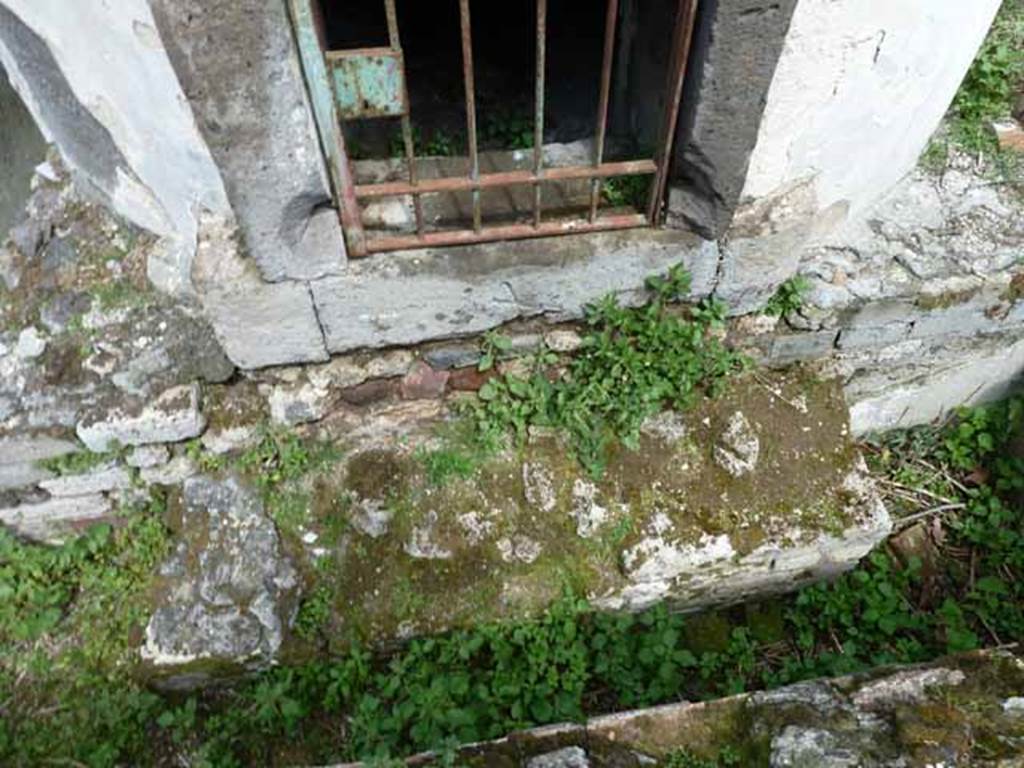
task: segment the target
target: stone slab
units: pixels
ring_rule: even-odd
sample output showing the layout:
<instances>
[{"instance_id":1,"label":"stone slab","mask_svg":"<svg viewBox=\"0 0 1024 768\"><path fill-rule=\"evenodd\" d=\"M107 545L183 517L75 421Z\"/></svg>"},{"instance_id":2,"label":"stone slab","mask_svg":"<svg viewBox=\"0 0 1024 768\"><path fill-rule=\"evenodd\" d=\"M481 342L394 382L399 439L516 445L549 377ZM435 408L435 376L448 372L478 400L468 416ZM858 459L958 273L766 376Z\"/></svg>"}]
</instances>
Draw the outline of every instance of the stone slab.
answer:
<instances>
[{"instance_id":1,"label":"stone slab","mask_svg":"<svg viewBox=\"0 0 1024 768\"><path fill-rule=\"evenodd\" d=\"M196 383L191 385L175 387L167 390L151 402L132 407L102 406L79 422L76 429L79 439L92 451L98 453L108 452L117 445L126 446L179 442L199 436L207 423L200 407L201 387Z\"/></svg>"},{"instance_id":2,"label":"stone slab","mask_svg":"<svg viewBox=\"0 0 1024 768\"><path fill-rule=\"evenodd\" d=\"M39 483L39 487L54 497L64 497L87 496L128 488L131 484L131 476L125 468L116 465L102 468L91 472L73 475L66 475L46 480Z\"/></svg>"},{"instance_id":3,"label":"stone slab","mask_svg":"<svg viewBox=\"0 0 1024 768\"><path fill-rule=\"evenodd\" d=\"M276 365L326 361L329 356L324 344L324 337L309 288L304 283L286 282L274 284L260 284L247 281L242 288L224 285L203 294L203 304L225 351L233 363L244 370ZM345 301L343 293L336 298Z\"/></svg>"},{"instance_id":4,"label":"stone slab","mask_svg":"<svg viewBox=\"0 0 1024 768\"><path fill-rule=\"evenodd\" d=\"M628 300L640 290L646 277L684 262L693 275L693 295L702 297L711 290L718 258L716 245L680 232L639 230L627 233L570 236L533 241L510 242L445 250L410 251L351 263L346 275L311 282L317 312L331 354L364 347L383 347L479 333L516 318L543 315L554 320L581 317L584 306L613 291Z\"/></svg>"},{"instance_id":5,"label":"stone slab","mask_svg":"<svg viewBox=\"0 0 1024 768\"><path fill-rule=\"evenodd\" d=\"M60 543L90 523L105 519L112 513L112 503L104 496L99 494L95 495L54 498L38 503L28 503L0 510L0 524L12 529L19 535L34 540L46 543Z\"/></svg>"}]
</instances>

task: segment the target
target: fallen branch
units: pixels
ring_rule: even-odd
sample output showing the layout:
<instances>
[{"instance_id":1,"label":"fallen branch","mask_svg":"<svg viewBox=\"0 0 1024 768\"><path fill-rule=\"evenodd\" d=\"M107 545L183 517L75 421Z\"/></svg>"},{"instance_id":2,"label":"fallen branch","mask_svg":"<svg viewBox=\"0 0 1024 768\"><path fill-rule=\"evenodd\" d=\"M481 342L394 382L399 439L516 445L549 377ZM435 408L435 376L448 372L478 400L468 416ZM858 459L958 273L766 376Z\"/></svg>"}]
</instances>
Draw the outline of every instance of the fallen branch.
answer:
<instances>
[{"instance_id":1,"label":"fallen branch","mask_svg":"<svg viewBox=\"0 0 1024 768\"><path fill-rule=\"evenodd\" d=\"M950 503L931 508L930 509L901 518L895 521L894 528L898 530L902 530L911 524L925 518L965 509L967 505L962 503Z\"/></svg>"}]
</instances>

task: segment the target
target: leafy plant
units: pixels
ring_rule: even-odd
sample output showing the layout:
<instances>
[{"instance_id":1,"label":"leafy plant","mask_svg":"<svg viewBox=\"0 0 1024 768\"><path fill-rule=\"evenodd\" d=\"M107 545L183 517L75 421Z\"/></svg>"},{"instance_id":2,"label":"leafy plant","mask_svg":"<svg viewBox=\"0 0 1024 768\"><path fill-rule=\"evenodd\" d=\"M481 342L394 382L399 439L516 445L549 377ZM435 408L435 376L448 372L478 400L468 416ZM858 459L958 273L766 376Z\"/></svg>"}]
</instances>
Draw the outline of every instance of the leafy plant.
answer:
<instances>
[{"instance_id":1,"label":"leafy plant","mask_svg":"<svg viewBox=\"0 0 1024 768\"><path fill-rule=\"evenodd\" d=\"M493 149L516 150L530 149L534 147L535 134L532 114L499 107L487 112L480 128L480 141L482 146Z\"/></svg>"},{"instance_id":2,"label":"leafy plant","mask_svg":"<svg viewBox=\"0 0 1024 768\"><path fill-rule=\"evenodd\" d=\"M606 179L602 185L602 194L607 204L613 207L632 207L639 210L646 210L652 177L643 175L634 175L632 176L614 177Z\"/></svg>"},{"instance_id":3,"label":"leafy plant","mask_svg":"<svg viewBox=\"0 0 1024 768\"><path fill-rule=\"evenodd\" d=\"M773 317L784 317L790 314L797 313L803 306L805 295L810 288L810 284L804 276L796 275L782 283L764 307L763 314Z\"/></svg>"},{"instance_id":4,"label":"leafy plant","mask_svg":"<svg viewBox=\"0 0 1024 768\"><path fill-rule=\"evenodd\" d=\"M978 152L994 150L995 141L988 124L992 120L1010 115L1014 101L1024 80L1024 4L1019 0L1005 0L991 30L960 88L954 101L952 133L954 141L969 151Z\"/></svg>"},{"instance_id":5,"label":"leafy plant","mask_svg":"<svg viewBox=\"0 0 1024 768\"><path fill-rule=\"evenodd\" d=\"M479 402L469 407L482 444L495 447L509 431L522 440L530 426L553 427L568 433L575 456L596 476L603 472L608 448L617 440L632 449L637 446L642 422L665 407L687 409L700 393L715 394L730 375L743 367L744 359L724 345L715 331L724 325L725 306L713 299L677 312L671 305L689 292L689 275L681 266L672 268L666 276L653 276L646 281L650 299L641 307L623 307L612 294L586 310L587 331L578 354L559 378L551 378L546 370L557 359L544 349L534 359L533 373L526 377L508 374L490 379L479 391ZM481 369L491 368L503 350L497 336L485 341Z\"/></svg>"}]
</instances>

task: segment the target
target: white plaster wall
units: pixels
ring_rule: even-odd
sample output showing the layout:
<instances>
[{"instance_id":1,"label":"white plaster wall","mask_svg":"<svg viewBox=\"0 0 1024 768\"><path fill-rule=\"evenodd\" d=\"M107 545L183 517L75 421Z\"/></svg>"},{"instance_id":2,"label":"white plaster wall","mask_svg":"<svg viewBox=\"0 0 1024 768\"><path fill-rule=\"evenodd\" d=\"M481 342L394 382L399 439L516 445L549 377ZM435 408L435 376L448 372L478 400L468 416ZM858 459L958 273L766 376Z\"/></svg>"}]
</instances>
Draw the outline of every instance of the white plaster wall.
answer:
<instances>
[{"instance_id":1,"label":"white plaster wall","mask_svg":"<svg viewBox=\"0 0 1024 768\"><path fill-rule=\"evenodd\" d=\"M183 292L190 289L189 271L196 244L200 208L228 216L230 208L220 174L195 124L193 114L168 59L146 0L0 0L11 11L46 42L76 97L109 132L130 167L130 173L119 173L115 188L102 190L110 194L115 210L137 224L166 238L165 254L151 263L151 277L164 291ZM47 138L53 138L19 75L18 63L0 43L0 58Z\"/></svg>"},{"instance_id":2,"label":"white plaster wall","mask_svg":"<svg viewBox=\"0 0 1024 768\"><path fill-rule=\"evenodd\" d=\"M797 180L813 177L819 210L845 201L852 217L863 211L896 184L914 165L948 107L997 12L1001 0L800 0L772 83L743 194L745 199L767 197Z\"/></svg>"}]
</instances>

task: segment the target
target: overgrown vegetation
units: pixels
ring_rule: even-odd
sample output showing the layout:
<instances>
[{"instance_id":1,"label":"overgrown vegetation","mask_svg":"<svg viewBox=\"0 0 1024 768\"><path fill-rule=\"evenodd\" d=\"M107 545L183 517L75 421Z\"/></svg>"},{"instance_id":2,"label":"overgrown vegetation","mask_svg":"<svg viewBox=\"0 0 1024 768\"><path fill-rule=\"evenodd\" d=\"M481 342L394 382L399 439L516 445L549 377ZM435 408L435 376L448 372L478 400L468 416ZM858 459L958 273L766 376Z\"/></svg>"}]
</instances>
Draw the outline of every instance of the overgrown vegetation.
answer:
<instances>
[{"instance_id":1,"label":"overgrown vegetation","mask_svg":"<svg viewBox=\"0 0 1024 768\"><path fill-rule=\"evenodd\" d=\"M641 211L646 210L652 180L652 176L634 175L635 176L613 177L605 180L602 185L602 194L607 204L613 207L632 207Z\"/></svg>"},{"instance_id":2,"label":"overgrown vegetation","mask_svg":"<svg viewBox=\"0 0 1024 768\"><path fill-rule=\"evenodd\" d=\"M95 526L78 540L52 548L22 542L0 530L0 761L6 765L27 766L58 764L113 765L129 756L150 752L150 731L163 706L160 698L137 683L130 674L135 639L146 618L146 591L155 569L168 552L168 533L163 522L163 501L156 496L150 503L128 511L123 525L115 529L108 525Z\"/></svg>"},{"instance_id":3,"label":"overgrown vegetation","mask_svg":"<svg viewBox=\"0 0 1024 768\"><path fill-rule=\"evenodd\" d=\"M433 747L449 754L455 743L493 737L528 725L579 718L589 713L686 699L701 699L823 675L841 674L885 663L922 661L949 652L1016 640L1024 630L1024 508L1024 464L1020 456L1024 399L959 413L945 428L924 427L875 439L867 445L870 461L888 491L891 508L920 536L904 536L834 583L810 587L783 601L687 618L660 607L635 616L596 614L571 594L539 620L481 626L439 637L418 639L392 655L374 656L358 647L338 658L273 669L237 688L177 699L162 699L138 687L115 661L126 659L128 629L142 617L131 605L166 545L163 531L151 509L120 531L99 528L80 541L52 551L3 538L0 542L0 670L0 762L30 766L46 761L101 765L170 763L173 754L188 754L194 765L229 766L315 763L355 757L384 758ZM666 766L746 766L752 746L739 743L712 755L679 751L666 758ZM299 617L299 631L315 631L329 597L313 592ZM286 460L292 449L262 447L253 466L298 468L307 462Z\"/></svg>"},{"instance_id":4,"label":"overgrown vegetation","mask_svg":"<svg viewBox=\"0 0 1024 768\"><path fill-rule=\"evenodd\" d=\"M510 431L522 441L531 427L549 427L568 434L572 451L593 476L602 474L609 447L617 442L635 448L643 421L667 407L684 410L701 394L715 395L729 376L743 367L744 359L724 344L719 333L725 318L725 305L711 298L695 306L683 308L672 306L689 293L690 277L683 267L674 267L665 275L648 278L649 301L640 307L624 307L613 294L587 309L585 318L588 329L579 352L559 375L552 375L549 368L558 358L543 349L535 357L532 372L525 376L509 373L490 379L479 392L479 401L467 406L481 445L492 449L502 443ZM492 336L486 342L480 370L489 370L501 355L507 342Z\"/></svg>"},{"instance_id":5,"label":"overgrown vegetation","mask_svg":"<svg viewBox=\"0 0 1024 768\"><path fill-rule=\"evenodd\" d=\"M1024 90L1024 0L1005 0L991 30L955 97L943 132L931 142L922 160L926 168L941 172L946 167L951 144L974 155L983 154L993 161L996 171L1011 183L1024 183L1020 157L1008 152L1000 152L990 122L1012 115L1016 100Z\"/></svg>"},{"instance_id":6,"label":"overgrown vegetation","mask_svg":"<svg viewBox=\"0 0 1024 768\"><path fill-rule=\"evenodd\" d=\"M803 307L804 297L810 288L810 282L802 275L797 275L790 278L781 284L762 310L763 314L773 317L785 317L790 314L798 312Z\"/></svg>"}]
</instances>

